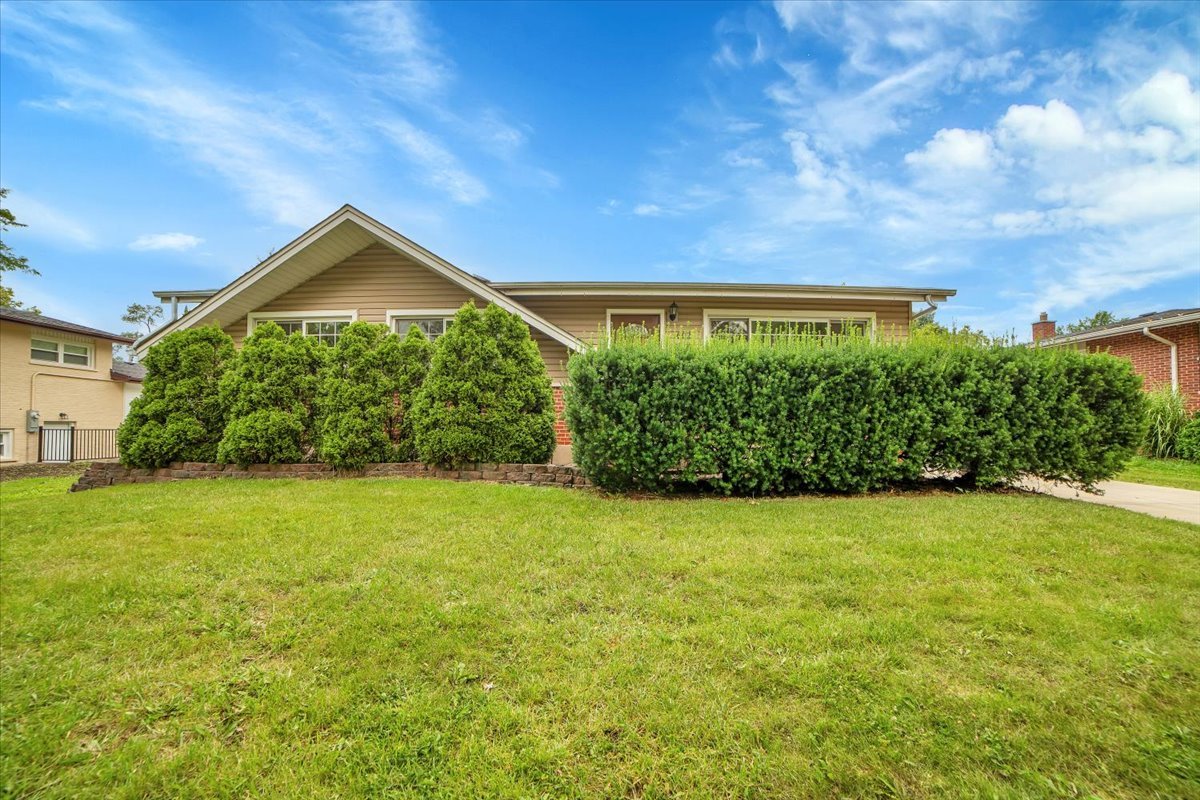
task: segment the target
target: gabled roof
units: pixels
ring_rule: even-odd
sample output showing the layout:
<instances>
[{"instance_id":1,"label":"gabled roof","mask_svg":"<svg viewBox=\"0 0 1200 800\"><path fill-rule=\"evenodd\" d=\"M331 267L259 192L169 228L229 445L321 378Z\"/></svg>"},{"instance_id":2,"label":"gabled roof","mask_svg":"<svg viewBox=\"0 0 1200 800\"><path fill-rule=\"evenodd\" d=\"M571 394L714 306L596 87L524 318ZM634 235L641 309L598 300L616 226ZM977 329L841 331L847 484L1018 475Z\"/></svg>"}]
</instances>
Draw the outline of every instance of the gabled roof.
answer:
<instances>
[{"instance_id":1,"label":"gabled roof","mask_svg":"<svg viewBox=\"0 0 1200 800\"><path fill-rule=\"evenodd\" d=\"M136 342L137 352L142 352L170 332L206 324L228 325L373 243L379 243L400 253L481 298L519 315L530 325L573 350L581 350L584 346L580 340L495 289L485 281L458 268L350 205L346 205L227 285L206 298L188 313Z\"/></svg>"},{"instance_id":2,"label":"gabled roof","mask_svg":"<svg viewBox=\"0 0 1200 800\"><path fill-rule=\"evenodd\" d=\"M1149 313L1072 334L1065 334L1043 339L1038 343L1042 346L1052 346L1087 341L1136 332L1146 328L1153 329L1195 322L1200 322L1200 308L1189 308L1154 312Z\"/></svg>"},{"instance_id":3,"label":"gabled roof","mask_svg":"<svg viewBox=\"0 0 1200 800\"><path fill-rule=\"evenodd\" d=\"M116 334L31 312L7 307L0 307L0 318L6 321L22 323L65 332L102 339L123 344L130 344L134 342L134 338L120 334Z\"/></svg>"}]
</instances>

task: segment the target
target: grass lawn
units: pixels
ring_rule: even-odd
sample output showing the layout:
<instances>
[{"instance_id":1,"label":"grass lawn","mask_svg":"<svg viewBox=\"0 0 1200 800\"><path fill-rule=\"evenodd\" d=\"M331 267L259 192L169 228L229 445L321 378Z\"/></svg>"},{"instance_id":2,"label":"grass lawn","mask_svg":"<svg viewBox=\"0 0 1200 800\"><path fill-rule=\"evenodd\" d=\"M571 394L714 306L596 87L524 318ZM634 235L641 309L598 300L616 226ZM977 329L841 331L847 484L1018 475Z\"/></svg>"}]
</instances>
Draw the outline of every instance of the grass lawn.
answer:
<instances>
[{"instance_id":1,"label":"grass lawn","mask_svg":"<svg viewBox=\"0 0 1200 800\"><path fill-rule=\"evenodd\" d=\"M4 796L67 797L738 797L1200 797L1200 527L1040 496L980 493L771 500L633 500L552 489L414 480L188 482L124 486L67 496L65 479L33 479L0 484L0 712L0 761Z\"/></svg>"},{"instance_id":2,"label":"grass lawn","mask_svg":"<svg viewBox=\"0 0 1200 800\"><path fill-rule=\"evenodd\" d=\"M1178 459L1162 459L1139 457L1133 459L1127 469L1116 477L1117 480L1194 490L1200 490L1200 464Z\"/></svg>"}]
</instances>

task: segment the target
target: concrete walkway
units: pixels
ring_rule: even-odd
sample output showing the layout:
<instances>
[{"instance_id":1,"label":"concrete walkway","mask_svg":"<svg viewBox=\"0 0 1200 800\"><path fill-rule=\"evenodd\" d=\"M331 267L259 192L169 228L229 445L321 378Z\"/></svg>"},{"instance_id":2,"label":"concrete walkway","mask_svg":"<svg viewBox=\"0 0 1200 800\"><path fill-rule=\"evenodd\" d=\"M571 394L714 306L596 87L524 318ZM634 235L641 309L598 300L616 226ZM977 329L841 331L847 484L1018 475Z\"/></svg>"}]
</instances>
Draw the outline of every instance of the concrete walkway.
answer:
<instances>
[{"instance_id":1,"label":"concrete walkway","mask_svg":"<svg viewBox=\"0 0 1200 800\"><path fill-rule=\"evenodd\" d=\"M1024 488L1058 497L1117 507L1158 517L1182 521L1200 525L1200 491L1116 481L1101 482L1096 486L1104 493L1099 495L1086 493L1064 485L1029 478L1019 484Z\"/></svg>"}]
</instances>

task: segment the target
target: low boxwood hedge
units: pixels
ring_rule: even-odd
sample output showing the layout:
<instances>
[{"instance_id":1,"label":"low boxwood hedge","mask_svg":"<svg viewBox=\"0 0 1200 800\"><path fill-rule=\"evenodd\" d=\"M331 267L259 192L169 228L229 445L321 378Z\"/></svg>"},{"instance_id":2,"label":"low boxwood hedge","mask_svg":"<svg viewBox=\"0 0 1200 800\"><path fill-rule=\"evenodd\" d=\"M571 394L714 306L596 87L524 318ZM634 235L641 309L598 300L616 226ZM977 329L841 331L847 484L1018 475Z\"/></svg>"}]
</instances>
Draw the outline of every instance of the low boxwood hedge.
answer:
<instances>
[{"instance_id":1,"label":"low boxwood hedge","mask_svg":"<svg viewBox=\"0 0 1200 800\"><path fill-rule=\"evenodd\" d=\"M974 347L936 343L884 345L853 339L836 344L815 340L772 345L738 342L620 342L577 355L569 363L566 410L576 463L595 484L608 489L662 491L701 484L726 493L751 494L802 491L861 492L917 480L928 470L943 471L971 484L999 484L1027 475L1087 486L1116 474L1135 451L1144 431L1144 402L1139 380L1127 362L1110 356L1014 347Z\"/></svg>"}]
</instances>

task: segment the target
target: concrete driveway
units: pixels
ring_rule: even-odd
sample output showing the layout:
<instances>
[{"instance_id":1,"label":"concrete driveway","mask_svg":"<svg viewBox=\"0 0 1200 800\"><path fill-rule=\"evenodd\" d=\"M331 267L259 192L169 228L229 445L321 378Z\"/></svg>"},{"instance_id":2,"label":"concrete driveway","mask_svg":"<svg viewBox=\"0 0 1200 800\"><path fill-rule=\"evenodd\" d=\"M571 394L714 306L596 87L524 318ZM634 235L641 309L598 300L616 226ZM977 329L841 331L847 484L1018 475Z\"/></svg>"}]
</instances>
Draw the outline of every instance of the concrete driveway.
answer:
<instances>
[{"instance_id":1,"label":"concrete driveway","mask_svg":"<svg viewBox=\"0 0 1200 800\"><path fill-rule=\"evenodd\" d=\"M1200 525L1200 491L1189 490L1117 481L1100 482L1097 486L1104 493L1099 495L1090 494L1062 485L1031 478L1027 478L1019 485L1024 488L1058 497L1117 507L1158 517L1182 521Z\"/></svg>"}]
</instances>

